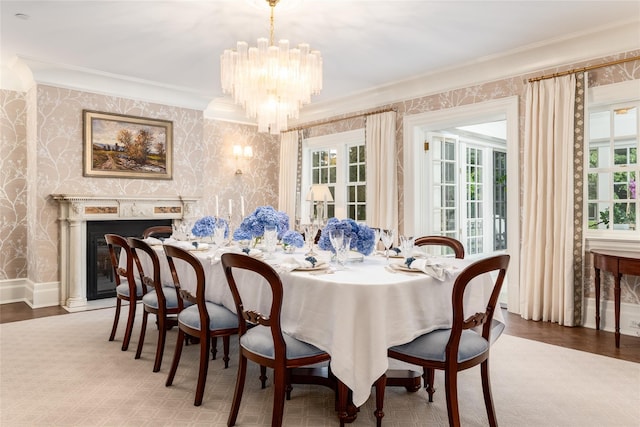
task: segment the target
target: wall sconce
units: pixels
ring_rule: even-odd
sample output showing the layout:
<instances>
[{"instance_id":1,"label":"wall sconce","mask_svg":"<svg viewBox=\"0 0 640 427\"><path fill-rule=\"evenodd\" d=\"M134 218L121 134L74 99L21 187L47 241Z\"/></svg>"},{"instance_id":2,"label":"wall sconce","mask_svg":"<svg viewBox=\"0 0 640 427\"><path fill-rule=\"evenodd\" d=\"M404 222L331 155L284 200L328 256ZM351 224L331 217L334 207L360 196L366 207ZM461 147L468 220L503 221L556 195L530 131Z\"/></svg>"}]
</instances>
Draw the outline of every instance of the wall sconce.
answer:
<instances>
[{"instance_id":1,"label":"wall sconce","mask_svg":"<svg viewBox=\"0 0 640 427\"><path fill-rule=\"evenodd\" d=\"M236 175L240 175L244 172L237 166L240 158L253 158L253 151L251 146L245 146L243 147L239 145L233 145L233 154L236 160L236 165L237 169L235 173Z\"/></svg>"}]
</instances>

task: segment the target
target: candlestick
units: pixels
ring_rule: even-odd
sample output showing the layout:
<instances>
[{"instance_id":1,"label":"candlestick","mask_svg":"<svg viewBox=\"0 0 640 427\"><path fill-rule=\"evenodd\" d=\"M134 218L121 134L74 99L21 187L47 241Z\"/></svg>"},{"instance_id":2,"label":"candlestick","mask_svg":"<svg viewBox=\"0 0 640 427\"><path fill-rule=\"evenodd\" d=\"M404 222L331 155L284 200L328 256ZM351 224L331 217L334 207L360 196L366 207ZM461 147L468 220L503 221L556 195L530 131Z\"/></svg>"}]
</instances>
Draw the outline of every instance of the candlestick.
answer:
<instances>
[{"instance_id":1,"label":"candlestick","mask_svg":"<svg viewBox=\"0 0 640 427\"><path fill-rule=\"evenodd\" d=\"M230 217L232 215L233 201L232 199L229 199L229 207L228 212Z\"/></svg>"},{"instance_id":2,"label":"candlestick","mask_svg":"<svg viewBox=\"0 0 640 427\"><path fill-rule=\"evenodd\" d=\"M215 207L216 217L219 217L219 199L217 194L215 197Z\"/></svg>"},{"instance_id":3,"label":"candlestick","mask_svg":"<svg viewBox=\"0 0 640 427\"><path fill-rule=\"evenodd\" d=\"M244 198L245 197L241 196L241 215L244 219L245 213L245 209Z\"/></svg>"}]
</instances>

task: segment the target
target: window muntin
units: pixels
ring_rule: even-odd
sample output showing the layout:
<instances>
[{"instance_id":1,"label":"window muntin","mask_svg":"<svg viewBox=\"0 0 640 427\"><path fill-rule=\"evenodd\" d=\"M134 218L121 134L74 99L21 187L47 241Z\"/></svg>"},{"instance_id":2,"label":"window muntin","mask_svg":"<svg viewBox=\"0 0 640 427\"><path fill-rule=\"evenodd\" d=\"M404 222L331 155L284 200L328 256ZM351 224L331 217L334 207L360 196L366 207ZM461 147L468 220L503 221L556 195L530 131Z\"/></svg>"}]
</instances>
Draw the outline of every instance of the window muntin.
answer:
<instances>
[{"instance_id":1,"label":"window muntin","mask_svg":"<svg viewBox=\"0 0 640 427\"><path fill-rule=\"evenodd\" d=\"M334 198L334 202L327 202L327 217L351 218L359 222L366 222L366 151L364 143L364 129L306 139L303 144L302 179L302 188L308 188L313 184L327 184ZM309 216L309 203L303 204L302 213L304 222Z\"/></svg>"},{"instance_id":2,"label":"window muntin","mask_svg":"<svg viewBox=\"0 0 640 427\"><path fill-rule=\"evenodd\" d=\"M592 230L610 230L620 232L638 230L637 180L640 175L640 168L637 157L639 145L638 130L640 102L632 102L621 104L613 104L592 108L589 113L588 140L588 156L586 172L587 216L588 228Z\"/></svg>"}]
</instances>

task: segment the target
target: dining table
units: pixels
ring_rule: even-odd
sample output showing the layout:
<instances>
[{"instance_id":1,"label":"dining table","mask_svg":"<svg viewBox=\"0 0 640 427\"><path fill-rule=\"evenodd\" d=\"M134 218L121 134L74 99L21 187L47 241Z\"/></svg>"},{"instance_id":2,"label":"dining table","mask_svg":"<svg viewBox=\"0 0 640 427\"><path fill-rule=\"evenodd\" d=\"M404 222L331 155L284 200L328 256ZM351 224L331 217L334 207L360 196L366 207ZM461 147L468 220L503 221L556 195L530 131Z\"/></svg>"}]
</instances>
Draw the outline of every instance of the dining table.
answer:
<instances>
[{"instance_id":1,"label":"dining table","mask_svg":"<svg viewBox=\"0 0 640 427\"><path fill-rule=\"evenodd\" d=\"M267 253L258 249L252 249L247 256L256 256L273 267L278 273L283 285L283 300L281 323L283 331L298 339L312 344L331 355L330 368L333 375L351 391L351 402L356 408L365 403L370 396L373 383L390 368L387 353L389 347L409 342L421 335L437 329L450 328L452 324L452 291L456 276L474 260L443 257L441 261L447 268L447 275L437 278L418 270L410 270L402 266L404 258L388 258L378 253L366 256L355 253L343 266L331 261L331 251L316 251L315 257L320 266L305 266L306 249L300 248L293 254L286 253L279 248L275 252ZM235 305L219 258L226 252L242 252L238 246L232 245L217 248L213 245L190 247L190 243L166 241L162 244L175 244L190 249L204 266L206 286L205 299L224 306L235 312ZM271 299L268 284L258 286L256 282L263 279L249 271L241 271L237 279L240 292L247 305L257 307L263 312L268 312ZM473 280L483 281L481 286L470 286L465 294L464 307L467 316L484 311L494 283L488 273ZM182 262L176 262L176 269L182 289L194 291L195 275ZM164 284L172 284L168 263L162 252L163 245L151 245L159 254L161 270L160 277ZM144 253L139 256L146 271L151 268L150 258ZM493 318L504 323L501 311L496 309ZM344 417L344 407L338 410ZM121 257L120 266L127 261Z\"/></svg>"}]
</instances>

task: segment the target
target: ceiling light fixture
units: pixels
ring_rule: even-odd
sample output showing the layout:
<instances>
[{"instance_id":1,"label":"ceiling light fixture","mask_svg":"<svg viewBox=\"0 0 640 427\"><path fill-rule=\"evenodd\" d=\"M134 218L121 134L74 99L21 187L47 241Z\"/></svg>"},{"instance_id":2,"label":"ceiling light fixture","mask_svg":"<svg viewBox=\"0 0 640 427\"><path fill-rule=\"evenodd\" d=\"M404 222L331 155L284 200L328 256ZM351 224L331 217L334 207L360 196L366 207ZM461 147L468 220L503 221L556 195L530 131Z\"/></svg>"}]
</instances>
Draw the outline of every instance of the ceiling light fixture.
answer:
<instances>
[{"instance_id":1,"label":"ceiling light fixture","mask_svg":"<svg viewBox=\"0 0 640 427\"><path fill-rule=\"evenodd\" d=\"M232 94L235 102L245 108L247 116L257 120L259 132L269 132L275 135L286 130L288 119L298 119L300 107L311 102L311 96L319 93L322 88L322 59L319 51L311 51L309 44L299 44L297 48L289 48L289 40L280 40L277 46L273 44L274 24L274 9L279 0L266 0L271 8L269 40L262 38L257 39L257 47L248 47L247 42L239 41L235 50L226 49L221 56L221 80L223 92Z\"/></svg>"}]
</instances>

